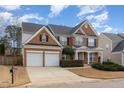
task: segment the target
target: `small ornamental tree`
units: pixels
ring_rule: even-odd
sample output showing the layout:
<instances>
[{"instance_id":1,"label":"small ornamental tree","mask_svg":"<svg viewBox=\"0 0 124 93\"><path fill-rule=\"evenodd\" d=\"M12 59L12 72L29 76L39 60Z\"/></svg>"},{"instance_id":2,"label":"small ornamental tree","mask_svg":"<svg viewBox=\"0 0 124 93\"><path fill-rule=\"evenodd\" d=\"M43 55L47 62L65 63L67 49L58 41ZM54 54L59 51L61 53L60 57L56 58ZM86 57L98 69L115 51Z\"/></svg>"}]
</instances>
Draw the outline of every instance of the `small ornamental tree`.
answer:
<instances>
[{"instance_id":1,"label":"small ornamental tree","mask_svg":"<svg viewBox=\"0 0 124 93\"><path fill-rule=\"evenodd\" d=\"M66 58L67 60L68 56L73 55L75 51L75 49L69 46L67 46L63 48L62 54L66 56Z\"/></svg>"}]
</instances>

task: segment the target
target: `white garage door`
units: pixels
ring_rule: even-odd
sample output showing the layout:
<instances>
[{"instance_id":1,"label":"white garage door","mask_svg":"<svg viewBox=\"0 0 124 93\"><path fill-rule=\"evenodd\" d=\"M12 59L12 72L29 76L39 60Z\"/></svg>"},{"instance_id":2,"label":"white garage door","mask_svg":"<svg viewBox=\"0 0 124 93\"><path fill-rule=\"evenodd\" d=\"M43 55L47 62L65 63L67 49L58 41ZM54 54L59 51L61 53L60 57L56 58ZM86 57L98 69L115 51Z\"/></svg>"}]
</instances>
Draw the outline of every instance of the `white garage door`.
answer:
<instances>
[{"instance_id":1,"label":"white garage door","mask_svg":"<svg viewBox=\"0 0 124 93\"><path fill-rule=\"evenodd\" d=\"M46 51L45 54L45 66L59 66L59 52Z\"/></svg>"},{"instance_id":2,"label":"white garage door","mask_svg":"<svg viewBox=\"0 0 124 93\"><path fill-rule=\"evenodd\" d=\"M43 55L42 51L27 51L27 58L26 63L27 61L27 66L43 66Z\"/></svg>"}]
</instances>

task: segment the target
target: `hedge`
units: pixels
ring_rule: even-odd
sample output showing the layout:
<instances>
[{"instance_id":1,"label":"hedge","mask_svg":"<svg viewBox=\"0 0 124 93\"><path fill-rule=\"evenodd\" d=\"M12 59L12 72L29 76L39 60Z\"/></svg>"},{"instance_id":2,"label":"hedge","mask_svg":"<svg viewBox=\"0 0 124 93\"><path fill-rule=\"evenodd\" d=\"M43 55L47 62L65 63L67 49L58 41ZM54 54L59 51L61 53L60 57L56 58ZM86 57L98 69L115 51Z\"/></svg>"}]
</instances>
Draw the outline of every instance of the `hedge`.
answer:
<instances>
[{"instance_id":1,"label":"hedge","mask_svg":"<svg viewBox=\"0 0 124 93\"><path fill-rule=\"evenodd\" d=\"M63 67L83 67L83 61L81 60L60 60L60 66Z\"/></svg>"},{"instance_id":2,"label":"hedge","mask_svg":"<svg viewBox=\"0 0 124 93\"><path fill-rule=\"evenodd\" d=\"M107 71L124 71L124 66L120 65L110 62L103 62L103 64L98 63L96 64L92 64L92 67L96 69Z\"/></svg>"}]
</instances>

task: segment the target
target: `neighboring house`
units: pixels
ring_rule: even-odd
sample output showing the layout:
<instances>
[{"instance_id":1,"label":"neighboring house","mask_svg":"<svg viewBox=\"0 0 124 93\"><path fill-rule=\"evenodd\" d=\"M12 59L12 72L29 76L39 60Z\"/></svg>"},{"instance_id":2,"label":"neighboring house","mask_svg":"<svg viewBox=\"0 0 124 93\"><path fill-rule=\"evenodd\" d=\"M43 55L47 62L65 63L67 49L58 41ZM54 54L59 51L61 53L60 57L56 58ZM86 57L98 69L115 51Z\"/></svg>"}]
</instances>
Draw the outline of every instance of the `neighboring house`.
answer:
<instances>
[{"instance_id":1,"label":"neighboring house","mask_svg":"<svg viewBox=\"0 0 124 93\"><path fill-rule=\"evenodd\" d=\"M35 24L31 23L22 23L22 28L23 30L22 34L23 54L23 65L26 66L59 66L59 62L61 58L62 60L62 49L67 45L72 47L75 48L75 53L72 58L74 60L83 60L84 63L89 64L100 62L104 61L103 60L103 51L98 45L98 36L96 32L90 23L86 20L74 27L63 26L61 25L56 25L50 24L46 26L44 25Z\"/></svg>"},{"instance_id":2,"label":"neighboring house","mask_svg":"<svg viewBox=\"0 0 124 93\"><path fill-rule=\"evenodd\" d=\"M122 33L118 34L108 33L101 33L99 37L99 46L104 49L103 53L104 55L103 56L103 60L106 61L111 60L111 61L116 63L119 64L124 65L124 34Z\"/></svg>"}]
</instances>

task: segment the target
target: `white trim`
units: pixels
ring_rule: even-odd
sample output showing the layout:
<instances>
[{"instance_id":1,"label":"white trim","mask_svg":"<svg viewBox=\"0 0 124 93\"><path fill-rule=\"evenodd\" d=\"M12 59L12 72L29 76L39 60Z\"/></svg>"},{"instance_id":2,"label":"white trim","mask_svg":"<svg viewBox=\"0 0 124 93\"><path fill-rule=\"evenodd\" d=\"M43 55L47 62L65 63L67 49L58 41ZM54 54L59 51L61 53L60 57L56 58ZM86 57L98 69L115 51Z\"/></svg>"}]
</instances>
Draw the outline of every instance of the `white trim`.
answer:
<instances>
[{"instance_id":1,"label":"white trim","mask_svg":"<svg viewBox=\"0 0 124 93\"><path fill-rule=\"evenodd\" d=\"M112 52L112 54L118 54L123 52L119 51L117 52Z\"/></svg>"},{"instance_id":2,"label":"white trim","mask_svg":"<svg viewBox=\"0 0 124 93\"><path fill-rule=\"evenodd\" d=\"M43 53L43 51L38 51L34 50L36 51L31 50L27 50L26 53Z\"/></svg>"},{"instance_id":3,"label":"white trim","mask_svg":"<svg viewBox=\"0 0 124 93\"><path fill-rule=\"evenodd\" d=\"M54 35L55 35L55 34L50 25L48 25L49 29L51 30Z\"/></svg>"},{"instance_id":4,"label":"white trim","mask_svg":"<svg viewBox=\"0 0 124 93\"><path fill-rule=\"evenodd\" d=\"M45 53L52 53L55 54L53 53L59 54L61 52L49 51L45 51Z\"/></svg>"},{"instance_id":5,"label":"white trim","mask_svg":"<svg viewBox=\"0 0 124 93\"><path fill-rule=\"evenodd\" d=\"M82 29L82 30L85 34L86 36L86 34L83 30L81 27L85 24L87 23L87 25L88 23L94 33L95 33L97 37L98 35L96 31L88 20L84 21L86 22L83 22L75 32L72 34L76 34L74 33L76 32L80 29Z\"/></svg>"},{"instance_id":6,"label":"white trim","mask_svg":"<svg viewBox=\"0 0 124 93\"><path fill-rule=\"evenodd\" d=\"M88 23L92 30L95 32L96 36L98 36L97 32L96 31L89 21L87 20L83 23Z\"/></svg>"},{"instance_id":7,"label":"white trim","mask_svg":"<svg viewBox=\"0 0 124 93\"><path fill-rule=\"evenodd\" d=\"M73 34L74 34L78 31L80 30L82 33L83 34L87 35L86 34L80 27L77 29L76 30Z\"/></svg>"},{"instance_id":8,"label":"white trim","mask_svg":"<svg viewBox=\"0 0 124 93\"><path fill-rule=\"evenodd\" d=\"M40 49L56 49L61 50L62 48L63 47L51 46L45 46L33 45L25 45L22 47L27 48Z\"/></svg>"},{"instance_id":9,"label":"white trim","mask_svg":"<svg viewBox=\"0 0 124 93\"><path fill-rule=\"evenodd\" d=\"M112 40L104 34L103 33L99 34L104 36L112 42Z\"/></svg>"},{"instance_id":10,"label":"white trim","mask_svg":"<svg viewBox=\"0 0 124 93\"><path fill-rule=\"evenodd\" d=\"M55 41L58 45L62 47L62 46L56 39L44 25L43 27L42 27L32 36L23 44L25 44L29 42L31 40L38 34L42 31L44 30L42 29L45 29Z\"/></svg>"}]
</instances>

